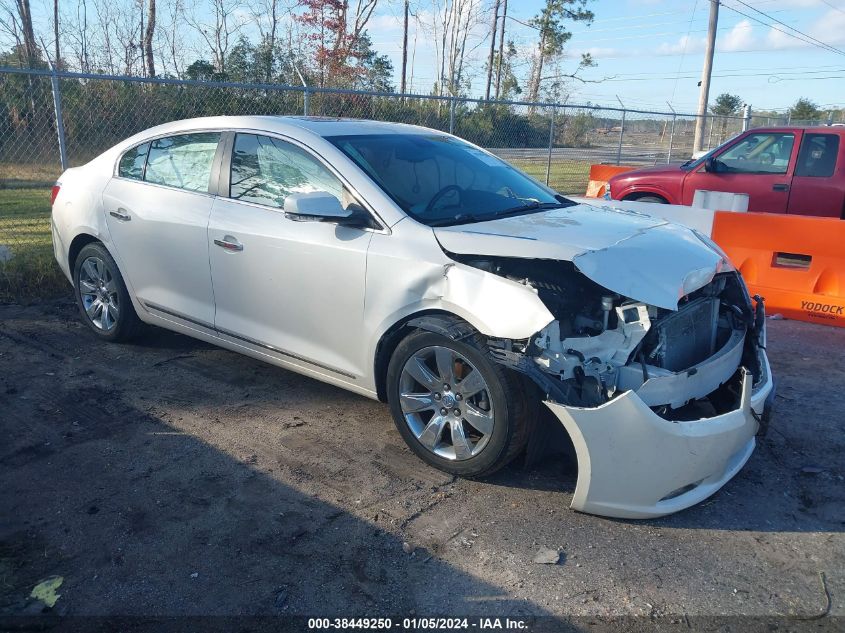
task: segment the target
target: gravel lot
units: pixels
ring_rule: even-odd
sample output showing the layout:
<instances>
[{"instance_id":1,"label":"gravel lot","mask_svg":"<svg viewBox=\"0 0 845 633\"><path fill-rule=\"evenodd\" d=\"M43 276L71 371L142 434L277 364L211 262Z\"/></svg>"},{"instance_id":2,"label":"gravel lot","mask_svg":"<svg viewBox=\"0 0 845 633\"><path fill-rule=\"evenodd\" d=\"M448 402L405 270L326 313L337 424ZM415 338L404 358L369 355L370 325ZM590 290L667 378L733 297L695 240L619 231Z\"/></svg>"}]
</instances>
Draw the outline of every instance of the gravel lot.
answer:
<instances>
[{"instance_id":1,"label":"gravel lot","mask_svg":"<svg viewBox=\"0 0 845 633\"><path fill-rule=\"evenodd\" d=\"M298 375L158 329L131 345L99 344L79 323L73 304L58 302L26 307L0 307L0 616L34 613L42 607L27 597L38 582L55 574L64 578L53 613L82 615L141 614L473 615L725 615L822 616L817 626L845 615L845 444L841 403L845 386L845 331L789 321L770 320L769 351L779 388L773 425L742 472L711 500L677 515L656 521L617 521L579 514L567 509L575 482L573 466L558 457L527 469L519 463L484 481L457 480L426 466L404 447L385 406ZM558 564L537 564L533 558L545 547L562 552Z\"/></svg>"}]
</instances>

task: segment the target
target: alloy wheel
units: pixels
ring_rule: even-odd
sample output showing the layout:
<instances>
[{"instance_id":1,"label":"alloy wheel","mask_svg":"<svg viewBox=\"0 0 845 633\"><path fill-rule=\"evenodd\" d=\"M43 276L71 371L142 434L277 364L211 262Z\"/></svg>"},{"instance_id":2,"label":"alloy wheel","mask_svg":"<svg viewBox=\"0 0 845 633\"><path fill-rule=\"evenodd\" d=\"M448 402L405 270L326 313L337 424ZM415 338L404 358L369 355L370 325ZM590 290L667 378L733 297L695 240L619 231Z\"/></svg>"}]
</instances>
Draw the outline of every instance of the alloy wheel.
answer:
<instances>
[{"instance_id":1,"label":"alloy wheel","mask_svg":"<svg viewBox=\"0 0 845 633\"><path fill-rule=\"evenodd\" d=\"M116 327L120 309L119 304L118 286L111 271L105 261L99 257L91 256L83 261L79 273L79 290L83 306L87 317L96 328L108 332Z\"/></svg>"},{"instance_id":2,"label":"alloy wheel","mask_svg":"<svg viewBox=\"0 0 845 633\"><path fill-rule=\"evenodd\" d=\"M430 346L416 351L406 362L402 370L399 388L400 406L405 420L413 434L426 449L445 459L462 461L478 455L488 443L494 427L494 412L488 386L481 373L464 357L452 349L441 346Z\"/></svg>"}]
</instances>

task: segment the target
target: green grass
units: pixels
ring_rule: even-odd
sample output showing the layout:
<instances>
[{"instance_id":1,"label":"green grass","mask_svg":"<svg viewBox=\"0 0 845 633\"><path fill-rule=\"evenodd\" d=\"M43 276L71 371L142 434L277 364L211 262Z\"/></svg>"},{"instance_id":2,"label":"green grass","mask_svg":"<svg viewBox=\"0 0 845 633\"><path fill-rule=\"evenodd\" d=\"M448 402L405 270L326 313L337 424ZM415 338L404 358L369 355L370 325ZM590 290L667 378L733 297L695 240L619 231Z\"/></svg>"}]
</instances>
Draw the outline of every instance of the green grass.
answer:
<instances>
[{"instance_id":1,"label":"green grass","mask_svg":"<svg viewBox=\"0 0 845 633\"><path fill-rule=\"evenodd\" d=\"M0 189L0 259L5 259L9 253L12 257L6 261L0 261L0 301L21 301L55 295L66 289L66 281L53 258L50 230L50 190L42 188L12 189Z\"/></svg>"},{"instance_id":2,"label":"green grass","mask_svg":"<svg viewBox=\"0 0 845 633\"><path fill-rule=\"evenodd\" d=\"M53 296L66 290L66 281L53 258L50 231L50 189L45 187L30 188L0 188L0 252L10 251L12 257L7 261L0 261L0 301L22 301ZM589 177L589 161L557 160L551 164L549 183L552 188L565 194L584 195ZM512 160L515 166L543 182L546 178L546 160ZM4 174L30 180L34 177L33 166L24 166L19 169L8 163L0 164ZM43 174L37 173L48 180L50 168L45 167Z\"/></svg>"},{"instance_id":3,"label":"green grass","mask_svg":"<svg viewBox=\"0 0 845 633\"><path fill-rule=\"evenodd\" d=\"M549 186L561 193L572 195L584 195L589 181L589 171L591 163L587 161L567 160L554 160L549 171ZM542 182L546 182L547 160L512 160L511 164Z\"/></svg>"}]
</instances>

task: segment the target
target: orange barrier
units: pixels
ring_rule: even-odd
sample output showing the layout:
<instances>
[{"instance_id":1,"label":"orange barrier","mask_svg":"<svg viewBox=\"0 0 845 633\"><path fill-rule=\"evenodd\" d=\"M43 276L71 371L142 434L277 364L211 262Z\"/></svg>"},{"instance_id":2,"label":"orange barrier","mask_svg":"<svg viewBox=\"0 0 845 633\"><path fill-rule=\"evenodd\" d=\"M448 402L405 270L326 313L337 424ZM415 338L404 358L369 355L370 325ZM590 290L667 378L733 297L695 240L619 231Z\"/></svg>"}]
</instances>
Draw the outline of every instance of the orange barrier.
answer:
<instances>
[{"instance_id":1,"label":"orange barrier","mask_svg":"<svg viewBox=\"0 0 845 633\"><path fill-rule=\"evenodd\" d=\"M636 169L635 167L599 164L594 164L590 166L589 181L586 192L586 197L599 198L604 196L606 189L607 181L614 175Z\"/></svg>"},{"instance_id":2,"label":"orange barrier","mask_svg":"<svg viewBox=\"0 0 845 633\"><path fill-rule=\"evenodd\" d=\"M845 327L845 254L842 249L845 242L845 221L839 219L762 213L743 213L716 211L711 236L726 252L743 275L751 295L759 294L764 297L768 315L779 313L788 318L841 327Z\"/></svg>"}]
</instances>

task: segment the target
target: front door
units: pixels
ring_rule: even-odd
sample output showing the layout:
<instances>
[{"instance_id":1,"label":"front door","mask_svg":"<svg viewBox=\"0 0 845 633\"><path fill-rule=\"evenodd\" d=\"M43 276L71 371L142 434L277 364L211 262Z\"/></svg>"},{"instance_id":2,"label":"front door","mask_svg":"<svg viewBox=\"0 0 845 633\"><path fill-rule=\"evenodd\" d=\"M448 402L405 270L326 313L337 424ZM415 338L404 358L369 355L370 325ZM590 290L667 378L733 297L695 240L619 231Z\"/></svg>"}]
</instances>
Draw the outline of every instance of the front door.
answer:
<instances>
[{"instance_id":1,"label":"front door","mask_svg":"<svg viewBox=\"0 0 845 633\"><path fill-rule=\"evenodd\" d=\"M707 171L704 163L685 177L683 188L683 204L691 206L696 190L749 194L748 210L756 212L785 213L787 209L797 146L795 134L791 132L750 132L740 137L731 145L715 154L713 164L717 171Z\"/></svg>"},{"instance_id":2,"label":"front door","mask_svg":"<svg viewBox=\"0 0 845 633\"><path fill-rule=\"evenodd\" d=\"M209 194L209 181L220 132L184 134L158 139L127 151L119 163L117 176L112 178L102 194L108 229L124 274L138 299L151 311L167 318L177 317L211 327L214 319L214 305L208 259L207 228L214 198Z\"/></svg>"},{"instance_id":3,"label":"front door","mask_svg":"<svg viewBox=\"0 0 845 633\"><path fill-rule=\"evenodd\" d=\"M325 222L296 220L286 216L282 209L287 194L320 191L336 196L345 207L353 200L337 176L306 150L277 138L252 134L235 135L230 172L221 179L228 182L228 196L215 200L208 231L211 270L216 304L215 325L222 336L317 371L326 371L353 379L365 373L365 344L360 335L362 330L367 249L373 232Z\"/></svg>"}]
</instances>

